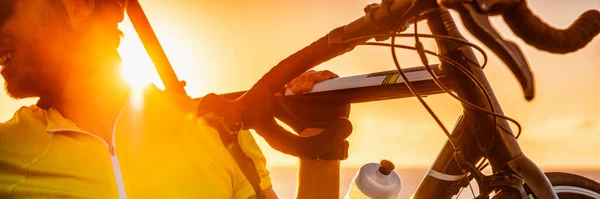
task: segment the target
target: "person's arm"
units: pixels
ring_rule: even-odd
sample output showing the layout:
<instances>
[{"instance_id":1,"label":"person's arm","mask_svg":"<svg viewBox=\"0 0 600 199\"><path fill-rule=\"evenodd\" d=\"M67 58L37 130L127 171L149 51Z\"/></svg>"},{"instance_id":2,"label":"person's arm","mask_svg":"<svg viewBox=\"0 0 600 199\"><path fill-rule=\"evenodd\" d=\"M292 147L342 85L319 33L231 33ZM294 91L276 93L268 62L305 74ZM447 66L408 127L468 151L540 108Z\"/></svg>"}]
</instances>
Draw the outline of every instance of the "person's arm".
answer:
<instances>
[{"instance_id":1,"label":"person's arm","mask_svg":"<svg viewBox=\"0 0 600 199\"><path fill-rule=\"evenodd\" d=\"M339 199L340 164L340 160L329 160L325 161L304 159L299 159L298 183L296 197L298 199L313 199L317 198L322 199ZM300 136L310 137L318 134L323 130L311 128L303 131ZM271 187L263 191L267 199L278 199L278 197L272 187ZM248 199L256 199L256 196L253 196Z\"/></svg>"},{"instance_id":2,"label":"person's arm","mask_svg":"<svg viewBox=\"0 0 600 199\"><path fill-rule=\"evenodd\" d=\"M260 186L267 199L279 199L275 192L272 188L272 184L270 176L270 172L267 170L266 165L267 161L263 154L261 149L257 144L250 131L243 130L239 132L239 143L243 150L246 155L252 159L256 169L261 179ZM239 178L241 187L237 189L240 193L236 193L240 195L253 194L247 198L252 199L256 198L254 190L249 182L243 174L237 177L242 177L243 179ZM234 198L240 198L239 196Z\"/></svg>"},{"instance_id":3,"label":"person's arm","mask_svg":"<svg viewBox=\"0 0 600 199\"><path fill-rule=\"evenodd\" d=\"M299 159L298 183L296 197L298 199L311 199L315 198L324 199L339 199L340 169L340 160L329 160L321 161L323 160ZM320 133L323 129L317 129L313 128L311 129L307 129L300 133L300 136L307 137L314 136Z\"/></svg>"},{"instance_id":4,"label":"person's arm","mask_svg":"<svg viewBox=\"0 0 600 199\"><path fill-rule=\"evenodd\" d=\"M278 197L275 192L272 188L267 188L269 189L263 190L265 195L265 198L268 199L278 199ZM258 198L255 196L253 196L248 199L254 199Z\"/></svg>"},{"instance_id":5,"label":"person's arm","mask_svg":"<svg viewBox=\"0 0 600 199\"><path fill-rule=\"evenodd\" d=\"M328 160L324 161L320 160L300 159L299 163L298 180L296 198L299 199L307 199L320 198L327 199L339 199L340 164L340 160ZM304 73L290 82L287 86L290 89L295 93L310 92L316 83L329 79L338 78L338 75L329 71L317 71L311 70ZM299 136L308 137L318 135L324 129L309 128L300 133Z\"/></svg>"},{"instance_id":6,"label":"person's arm","mask_svg":"<svg viewBox=\"0 0 600 199\"><path fill-rule=\"evenodd\" d=\"M340 160L325 161L300 159L299 166L297 197L299 199L312 199L316 198L333 199L339 199ZM309 92L316 83L329 79L338 78L338 75L329 71L319 71L309 70L293 80L289 84L285 85L295 93ZM300 136L308 137L316 135L320 133L323 129L317 129L311 128L299 133ZM278 199L277 193L270 187L264 190L264 192L266 199ZM256 199L256 196L253 196L248 199Z\"/></svg>"}]
</instances>

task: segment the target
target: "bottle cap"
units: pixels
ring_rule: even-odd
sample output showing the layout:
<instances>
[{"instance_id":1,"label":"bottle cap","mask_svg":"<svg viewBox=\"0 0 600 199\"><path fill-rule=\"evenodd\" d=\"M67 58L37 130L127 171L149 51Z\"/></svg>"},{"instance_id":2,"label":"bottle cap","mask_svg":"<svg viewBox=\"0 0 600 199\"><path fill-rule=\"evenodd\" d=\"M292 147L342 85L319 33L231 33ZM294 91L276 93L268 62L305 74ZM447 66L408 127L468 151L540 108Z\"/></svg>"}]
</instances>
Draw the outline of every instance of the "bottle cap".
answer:
<instances>
[{"instance_id":1,"label":"bottle cap","mask_svg":"<svg viewBox=\"0 0 600 199\"><path fill-rule=\"evenodd\" d=\"M388 175L393 171L395 167L393 163L390 161L383 159L385 160L381 160L379 169L378 169L380 173L384 175Z\"/></svg>"}]
</instances>

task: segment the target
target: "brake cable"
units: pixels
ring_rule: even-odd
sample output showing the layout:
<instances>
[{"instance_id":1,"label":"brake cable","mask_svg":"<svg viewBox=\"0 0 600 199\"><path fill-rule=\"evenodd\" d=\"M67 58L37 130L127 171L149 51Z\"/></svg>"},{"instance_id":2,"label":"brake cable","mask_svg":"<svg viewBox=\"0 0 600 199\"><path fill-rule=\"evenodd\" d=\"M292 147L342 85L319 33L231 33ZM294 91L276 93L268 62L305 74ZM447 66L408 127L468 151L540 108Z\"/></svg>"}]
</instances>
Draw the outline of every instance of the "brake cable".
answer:
<instances>
[{"instance_id":1,"label":"brake cable","mask_svg":"<svg viewBox=\"0 0 600 199\"><path fill-rule=\"evenodd\" d=\"M483 64L478 64L483 70L487 65L488 61L488 57L484 50L476 44L464 39L451 36L420 33L418 33L419 37L442 39L455 42L469 46L477 50L483 57ZM376 35L363 36L350 39L344 41L343 44L353 43L359 41L369 38L376 37L391 37L393 34L374 34ZM413 37L416 35L413 33L400 33L395 35L397 37ZM411 47L399 47L404 49L416 50L415 48ZM384 43L370 42L365 43L383 44ZM359 45L366 45L364 44L356 44Z\"/></svg>"},{"instance_id":2,"label":"brake cable","mask_svg":"<svg viewBox=\"0 0 600 199\"><path fill-rule=\"evenodd\" d=\"M507 130L500 126L498 126L496 117L500 117L508 120L514 123L519 128L516 138L517 140L521 133L521 126L517 121L511 118L495 113L495 109L487 92L482 86L480 82L473 78L471 74L460 67L460 64L452 64L462 72L468 76L470 80L477 84L478 87L486 97L492 111L491 112L473 104L453 94L444 86L439 81L437 77L433 74L432 70L428 64L428 61L425 55L425 51L422 44L419 40L419 34L417 34L417 24L418 20L415 20L415 33L414 35L416 43L414 48L409 48L416 50L418 52L422 62L432 77L435 83L447 93L468 107L477 109L486 113L494 116L493 119L494 127L499 127L506 132L510 134ZM453 145L453 148L456 152L456 148L446 128L440 123L439 119L427 104L421 97L408 80L399 65L395 52L395 40L396 36L395 33L400 29L396 29L396 31L392 33L392 39L391 43L392 55L395 65L410 91L417 97L422 104L434 118L438 124L442 129L448 138L450 143ZM497 128L494 128L495 133L494 133L487 150L485 150L485 159L490 153L492 144L496 136ZM482 169L489 164L482 165L486 161L482 161L476 168ZM486 54L482 51L479 51L484 55L484 59L486 59ZM427 54L433 54L437 56L437 53L432 52ZM477 49L480 50L480 48L472 46ZM484 67L487 61L485 60ZM478 145L482 146L478 142Z\"/></svg>"},{"instance_id":3,"label":"brake cable","mask_svg":"<svg viewBox=\"0 0 600 199\"><path fill-rule=\"evenodd\" d=\"M418 32L418 20L419 14L415 18L414 29L415 47L418 54L423 65L424 65L434 81L440 88L443 88L446 93L450 94L445 86L439 82L435 75L432 71L429 65L427 57L424 52L425 50L421 41L420 43ZM493 104L490 99L488 94L485 89L481 89L488 100L489 105L491 109L491 111L495 113L495 109ZM485 152L487 156L487 154L491 148L494 139L496 135L497 130L494 130L493 137L490 143L490 148ZM474 192L470 180L468 185L474 198L476 197ZM493 116L494 129L496 129L497 123L496 118L497 117ZM478 139L474 139L479 147L482 147ZM455 158L460 168L461 163L459 163L455 154ZM394 52L393 56L395 57L396 55ZM426 102L422 105L426 106ZM393 45L391 48L394 49ZM460 69L461 67L456 66ZM480 84L477 85L480 86ZM431 115L434 116L436 115Z\"/></svg>"}]
</instances>

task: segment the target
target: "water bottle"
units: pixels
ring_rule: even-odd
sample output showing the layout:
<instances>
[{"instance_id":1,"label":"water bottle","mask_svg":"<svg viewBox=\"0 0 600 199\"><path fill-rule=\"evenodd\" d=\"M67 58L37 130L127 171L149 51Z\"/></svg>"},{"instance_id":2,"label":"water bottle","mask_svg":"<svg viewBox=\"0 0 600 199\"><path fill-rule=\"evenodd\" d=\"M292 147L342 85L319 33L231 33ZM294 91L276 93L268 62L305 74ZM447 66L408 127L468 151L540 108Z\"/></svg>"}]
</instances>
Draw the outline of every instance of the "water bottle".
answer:
<instances>
[{"instance_id":1,"label":"water bottle","mask_svg":"<svg viewBox=\"0 0 600 199\"><path fill-rule=\"evenodd\" d=\"M344 199L394 199L398 197L401 187L401 182L398 174L394 171L394 167L393 163L387 160L383 160L379 163L370 163L362 166L355 176L349 189Z\"/></svg>"}]
</instances>

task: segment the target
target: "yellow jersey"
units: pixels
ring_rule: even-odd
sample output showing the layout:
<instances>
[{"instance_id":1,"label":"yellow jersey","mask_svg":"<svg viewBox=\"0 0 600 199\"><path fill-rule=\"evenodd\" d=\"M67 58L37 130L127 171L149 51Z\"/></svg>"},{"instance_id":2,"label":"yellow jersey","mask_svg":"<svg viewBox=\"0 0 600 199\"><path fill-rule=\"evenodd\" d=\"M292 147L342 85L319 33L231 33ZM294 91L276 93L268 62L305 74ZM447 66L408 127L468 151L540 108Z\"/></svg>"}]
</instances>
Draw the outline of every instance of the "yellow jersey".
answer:
<instances>
[{"instance_id":1,"label":"yellow jersey","mask_svg":"<svg viewBox=\"0 0 600 199\"><path fill-rule=\"evenodd\" d=\"M0 198L157 198L248 198L255 195L254 190L221 142L218 133L201 118L196 117L195 111L198 104L186 96L154 90L144 92L142 100L137 103L130 103L123 107L114 125L113 132L113 143L108 143L97 136L80 128L53 108L45 110L34 105L20 108L10 120L0 124ZM245 153L252 158L261 177L261 188L264 190L272 186L266 166L266 160L249 131L242 131L239 135L239 142Z\"/></svg>"}]
</instances>

